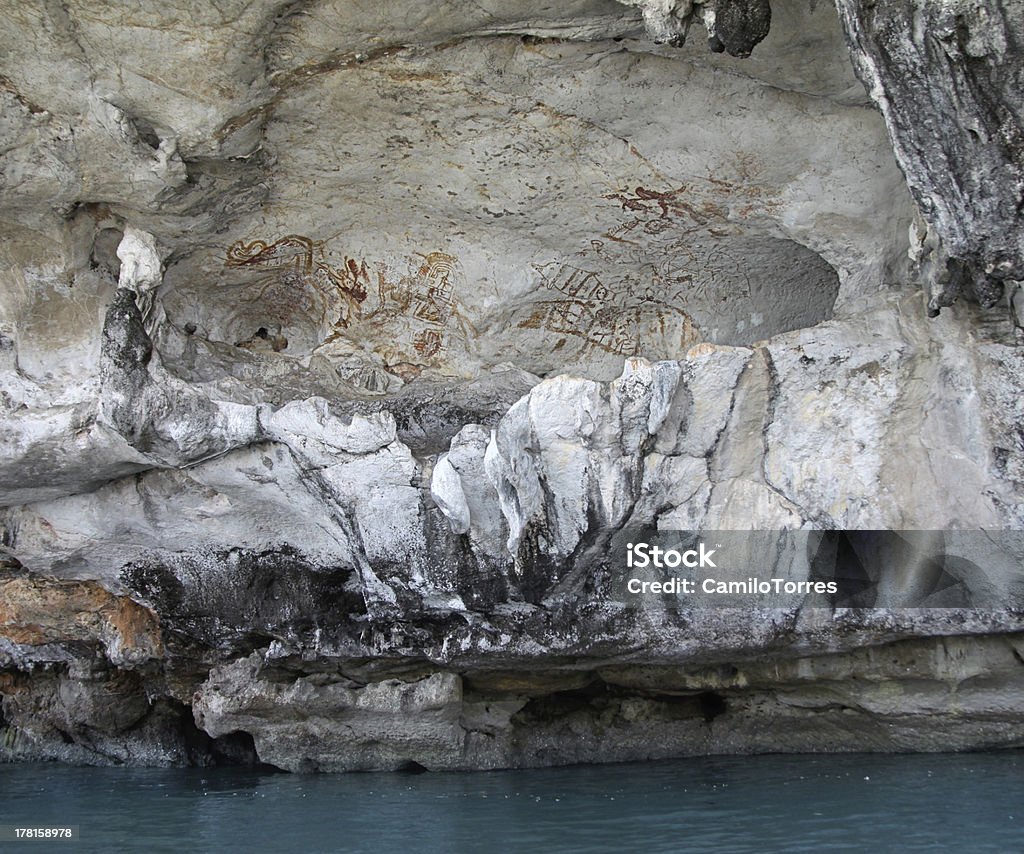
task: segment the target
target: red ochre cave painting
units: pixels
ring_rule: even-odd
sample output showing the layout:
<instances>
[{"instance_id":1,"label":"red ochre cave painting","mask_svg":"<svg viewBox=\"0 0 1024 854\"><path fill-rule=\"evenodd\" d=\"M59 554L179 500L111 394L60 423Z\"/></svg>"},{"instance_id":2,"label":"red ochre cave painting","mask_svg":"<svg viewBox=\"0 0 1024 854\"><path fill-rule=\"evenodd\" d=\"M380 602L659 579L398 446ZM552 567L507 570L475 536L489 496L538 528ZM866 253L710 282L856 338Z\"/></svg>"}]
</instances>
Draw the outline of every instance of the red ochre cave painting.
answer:
<instances>
[{"instance_id":1,"label":"red ochre cave painting","mask_svg":"<svg viewBox=\"0 0 1024 854\"><path fill-rule=\"evenodd\" d=\"M598 272L560 261L532 265L551 297L534 303L518 326L581 339L586 345L623 357L636 356L655 337L672 349L688 347L702 339L689 314L679 306L714 299L720 302L750 294L744 272L723 252L719 238L736 232L725 207L684 185L661 192L640 186L606 193L602 197L619 205L628 218L593 241L573 259L586 264L591 255L620 266L626 260L649 284L643 289L635 273ZM279 269L283 272L267 302L294 310L314 311L317 293L341 304L324 343L339 339L352 324L374 323L376 333L394 336L388 346L395 354L421 364L432 363L451 346L451 323L457 321L465 334L476 331L459 313L456 292L461 276L458 259L441 251L427 253L401 271L379 261L371 264L345 256L342 264L334 267L326 260L324 243L301 235L287 235L272 243L261 240L238 241L227 250L226 267ZM760 193L710 179L715 195L749 201Z\"/></svg>"},{"instance_id":2,"label":"red ochre cave painting","mask_svg":"<svg viewBox=\"0 0 1024 854\"><path fill-rule=\"evenodd\" d=\"M418 256L421 260L412 273L398 274L385 263L373 263L373 273L365 260L358 261L346 255L341 266L333 266L325 259L325 243L300 235L288 235L272 243L261 240L238 241L227 250L225 266L232 268L279 268L283 274L272 284L285 286L284 292L275 286L273 294L260 293L271 303L292 311L315 310L313 294L340 297L340 310L324 343L336 341L351 324L369 321L406 320L410 325L411 346L422 360L432 360L446 349L446 328L457 313L455 290L458 268L458 258L440 251ZM373 277L376 281L376 306L370 299Z\"/></svg>"},{"instance_id":3,"label":"red ochre cave painting","mask_svg":"<svg viewBox=\"0 0 1024 854\"><path fill-rule=\"evenodd\" d=\"M379 308L369 317L403 315L411 319L418 328L413 337L413 347L422 358L431 359L446 349L446 327L457 312L455 296L455 280L459 264L455 257L441 252L433 252L421 257L423 261L412 275L397 275L385 265L380 265L377 272Z\"/></svg>"},{"instance_id":4,"label":"red ochre cave painting","mask_svg":"<svg viewBox=\"0 0 1024 854\"><path fill-rule=\"evenodd\" d=\"M640 186L617 189L601 197L618 205L627 216L573 256L572 263L557 261L533 265L552 298L535 303L519 327L575 336L589 345L619 356L636 356L652 343L655 349L687 348L702 338L684 306L706 305L721 309L725 303L749 299L750 283L746 270L729 255L727 239L742 232L730 218L732 207L740 218L772 210L777 203L763 199L767 191L757 186L742 186L708 177L703 186L683 185L662 191ZM603 272L587 268L599 261Z\"/></svg>"},{"instance_id":5,"label":"red ochre cave painting","mask_svg":"<svg viewBox=\"0 0 1024 854\"><path fill-rule=\"evenodd\" d=\"M671 231L676 237L701 231L712 237L723 237L736 231L736 223L731 220L731 215L743 219L758 214L775 212L781 203L770 198L766 189L754 183L739 184L710 177L699 185L682 185L676 188L660 191L638 186L632 189L623 188L601 195L604 199L618 203L623 211L630 214L630 218L606 232L604 236L610 240L627 243L642 234L655 235Z\"/></svg>"},{"instance_id":6,"label":"red ochre cave painting","mask_svg":"<svg viewBox=\"0 0 1024 854\"><path fill-rule=\"evenodd\" d=\"M693 197L688 187L684 185L674 189L659 192L638 185L634 190L622 189L603 194L602 198L619 203L623 211L632 214L631 218L606 232L604 236L611 240L625 242L639 230L648 235L655 235L670 230L686 233L701 230L713 236L725 236L728 224L726 211L720 204L707 199L698 205L688 199Z\"/></svg>"},{"instance_id":7,"label":"red ochre cave painting","mask_svg":"<svg viewBox=\"0 0 1024 854\"><path fill-rule=\"evenodd\" d=\"M658 299L650 289L640 296L626 294L606 285L596 272L557 262L533 265L540 275L545 288L562 295L556 299L543 300L533 306L531 314L519 324L519 328L542 329L558 334L567 334L581 339L587 344L618 356L630 357L640 354L644 340L654 336L667 341L678 335L678 347L685 348L701 339L687 313L676 306Z\"/></svg>"},{"instance_id":8,"label":"red ochre cave painting","mask_svg":"<svg viewBox=\"0 0 1024 854\"><path fill-rule=\"evenodd\" d=\"M273 243L257 240L247 242L240 240L228 248L225 266L234 268L255 267L281 268L284 272L283 281L298 288L307 287L322 293L336 293L340 298L341 304L338 316L333 325L335 329L346 329L354 319L360 316L362 302L366 300L369 275L365 262L359 263L347 257L340 268L329 265L324 256L324 243L301 235L288 235ZM302 299L296 292L292 300L302 304Z\"/></svg>"}]
</instances>

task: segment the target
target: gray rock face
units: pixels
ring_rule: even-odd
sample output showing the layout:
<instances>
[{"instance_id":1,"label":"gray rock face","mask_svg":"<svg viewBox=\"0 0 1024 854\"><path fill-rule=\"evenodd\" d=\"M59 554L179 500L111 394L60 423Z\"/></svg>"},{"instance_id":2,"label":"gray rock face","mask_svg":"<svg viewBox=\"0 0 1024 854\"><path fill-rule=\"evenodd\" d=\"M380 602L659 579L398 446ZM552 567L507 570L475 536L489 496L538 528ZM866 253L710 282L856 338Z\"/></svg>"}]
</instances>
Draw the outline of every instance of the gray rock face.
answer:
<instances>
[{"instance_id":1,"label":"gray rock face","mask_svg":"<svg viewBox=\"0 0 1024 854\"><path fill-rule=\"evenodd\" d=\"M904 5L744 1L431 4L397 0L373 8L316 0L307 3L149 4L129 9L81 1L18 14L0 39L0 151L0 758L172 765L262 761L290 770L517 767L762 750L938 750L1022 744L1024 369L1014 311L961 304L930 321L924 309L952 302L957 274L1013 282L1020 222L1008 216L1016 90L999 73L1020 63L1015 12L989 4L1002 26L982 33L974 5L959 30L928 7L908 35ZM876 548L866 585L843 603L807 596L743 607L622 594L620 556L632 532L751 531L747 557L782 567L781 530L817 538L786 579L807 585L856 542L838 530L916 530ZM872 108L848 61L842 27L881 114ZM700 21L712 47L685 34Z\"/></svg>"},{"instance_id":2,"label":"gray rock face","mask_svg":"<svg viewBox=\"0 0 1024 854\"><path fill-rule=\"evenodd\" d=\"M875 2L836 0L851 48L854 66L886 120L898 160L923 217L936 238L923 248L930 279L929 309L934 314L966 293L991 306L1003 295L1003 283L1024 279L1024 236L1020 208L1024 187L1024 72L1024 10L1015 2L928 3L916 0Z\"/></svg>"}]
</instances>

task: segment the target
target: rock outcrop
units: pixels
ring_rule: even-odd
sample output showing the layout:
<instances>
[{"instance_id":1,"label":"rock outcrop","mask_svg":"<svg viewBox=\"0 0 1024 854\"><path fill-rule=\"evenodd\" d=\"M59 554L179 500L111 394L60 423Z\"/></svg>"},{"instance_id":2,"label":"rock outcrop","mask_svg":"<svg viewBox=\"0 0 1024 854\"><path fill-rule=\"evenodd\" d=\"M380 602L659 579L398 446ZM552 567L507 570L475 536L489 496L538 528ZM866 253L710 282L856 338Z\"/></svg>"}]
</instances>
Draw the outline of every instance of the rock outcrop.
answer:
<instances>
[{"instance_id":1,"label":"rock outcrop","mask_svg":"<svg viewBox=\"0 0 1024 854\"><path fill-rule=\"evenodd\" d=\"M1020 275L1019 17L1009 3L923 4L739 0L468 4L457 8L400 0L369 9L334 0L117 7L84 0L13 15L0 59L0 437L0 758L171 765L263 762L288 770L488 768L769 750L931 750L1024 744L1024 464ZM719 548L799 585L795 600L634 595L623 575L627 539L722 531ZM843 582L841 596L808 589L826 578Z\"/></svg>"},{"instance_id":2,"label":"rock outcrop","mask_svg":"<svg viewBox=\"0 0 1024 854\"><path fill-rule=\"evenodd\" d=\"M928 271L930 313L936 314L966 292L990 307L1002 298L1007 285L1015 292L1024 276L1024 226L1021 215L1024 182L1024 11L1017 3L997 1L935 3L910 0L869 1L837 0L855 67L886 120L898 160L928 228L918 250Z\"/></svg>"}]
</instances>

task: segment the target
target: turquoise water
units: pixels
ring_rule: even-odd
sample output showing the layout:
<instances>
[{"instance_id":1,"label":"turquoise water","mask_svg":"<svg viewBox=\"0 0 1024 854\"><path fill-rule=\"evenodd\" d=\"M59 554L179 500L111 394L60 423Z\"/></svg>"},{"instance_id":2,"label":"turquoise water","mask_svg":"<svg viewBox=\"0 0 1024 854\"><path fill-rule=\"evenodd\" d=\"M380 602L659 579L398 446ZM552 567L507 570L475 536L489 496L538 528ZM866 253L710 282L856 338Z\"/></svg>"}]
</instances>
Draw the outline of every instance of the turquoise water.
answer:
<instances>
[{"instance_id":1,"label":"turquoise water","mask_svg":"<svg viewBox=\"0 0 1024 854\"><path fill-rule=\"evenodd\" d=\"M512 772L328 775L288 775L236 769L178 770L72 768L53 765L0 765L0 824L75 824L80 828L78 842L0 842L3 851L97 851L412 852L717 852L924 851L1007 852L1024 850L1024 753L888 756L774 756L694 759L668 762Z\"/></svg>"}]
</instances>

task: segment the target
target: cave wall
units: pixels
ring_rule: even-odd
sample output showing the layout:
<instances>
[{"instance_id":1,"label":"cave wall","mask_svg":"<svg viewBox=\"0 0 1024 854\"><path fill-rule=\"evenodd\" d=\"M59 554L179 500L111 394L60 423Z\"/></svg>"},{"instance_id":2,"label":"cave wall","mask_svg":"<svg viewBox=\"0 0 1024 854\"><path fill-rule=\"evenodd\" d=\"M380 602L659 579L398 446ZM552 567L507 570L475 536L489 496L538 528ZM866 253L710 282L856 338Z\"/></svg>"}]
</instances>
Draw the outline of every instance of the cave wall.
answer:
<instances>
[{"instance_id":1,"label":"cave wall","mask_svg":"<svg viewBox=\"0 0 1024 854\"><path fill-rule=\"evenodd\" d=\"M957 749L1020 744L1020 641L1024 367L1013 305L1020 222L1007 206L1014 195L1020 20L995 1L950 16L913 3L725 2L420 3L278 2L112 6L85 1L12 11L0 62L0 492L2 757L174 765L263 761L291 770L500 767L760 750ZM622 602L608 587L612 539L625 530L803 529L1003 531L975 573L947 564L957 595L933 611L906 611L906 592L932 582L893 555L870 610L824 609L816 601L754 614Z\"/></svg>"}]
</instances>

